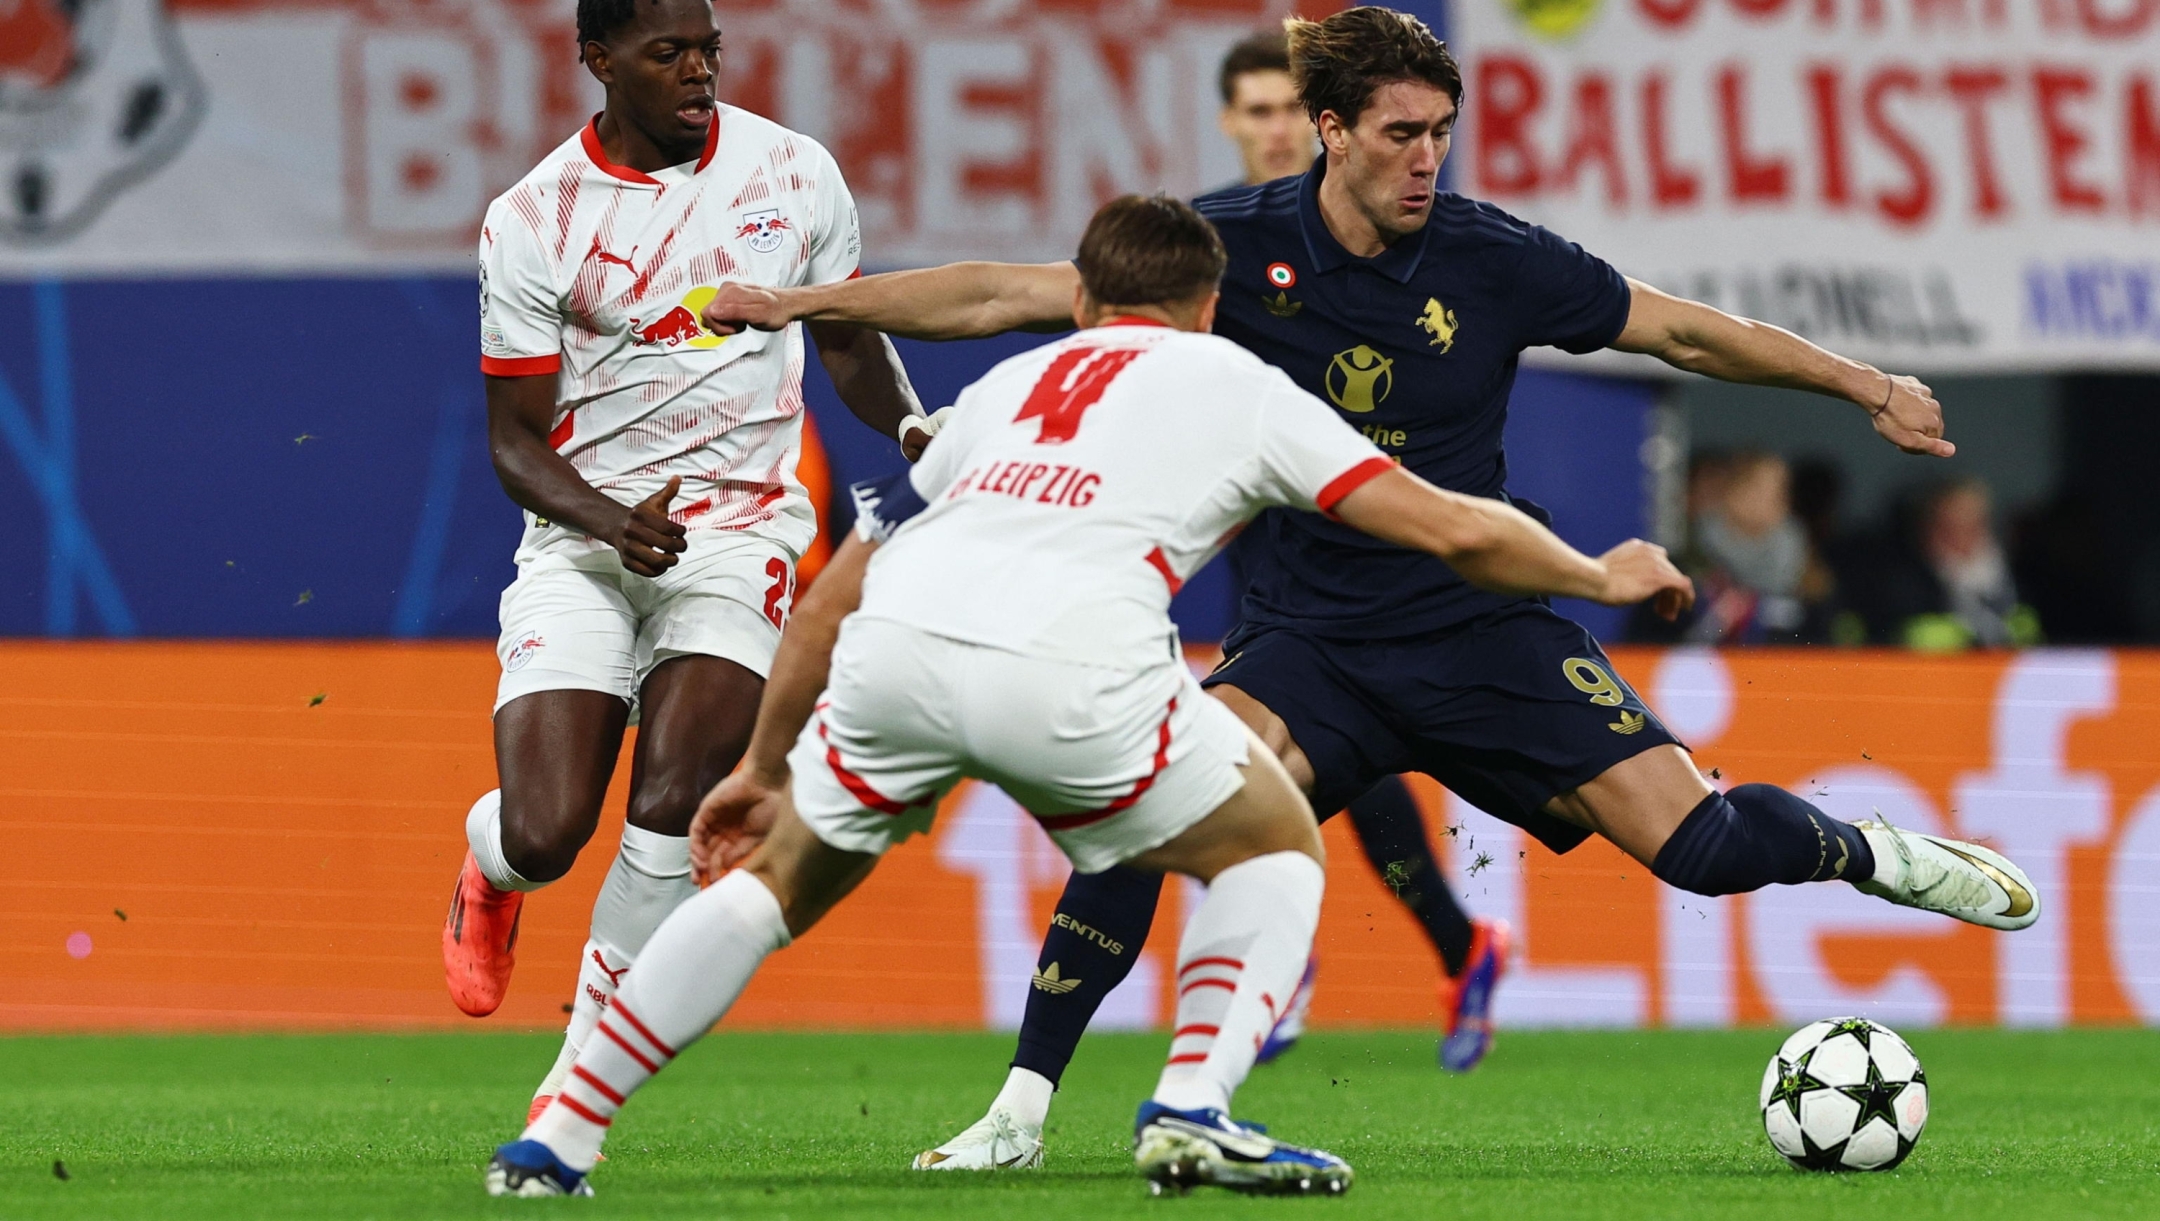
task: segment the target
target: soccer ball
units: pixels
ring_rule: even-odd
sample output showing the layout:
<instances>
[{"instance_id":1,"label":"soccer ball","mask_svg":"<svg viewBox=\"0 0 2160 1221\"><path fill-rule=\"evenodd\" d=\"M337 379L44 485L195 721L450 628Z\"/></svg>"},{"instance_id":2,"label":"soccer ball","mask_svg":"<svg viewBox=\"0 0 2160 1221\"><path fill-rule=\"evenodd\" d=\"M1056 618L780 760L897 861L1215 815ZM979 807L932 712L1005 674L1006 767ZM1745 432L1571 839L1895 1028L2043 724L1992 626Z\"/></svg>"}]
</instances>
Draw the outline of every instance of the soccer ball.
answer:
<instances>
[{"instance_id":1,"label":"soccer ball","mask_svg":"<svg viewBox=\"0 0 2160 1221\"><path fill-rule=\"evenodd\" d=\"M1928 1117L1928 1095L1924 1071L1910 1047L1894 1031L1863 1018L1848 1017L1816 1021L1788 1036L1766 1068L1760 1091L1762 1118L1771 1145L1797 1168L1822 1171L1887 1170L1899 1165L1916 1145Z\"/></svg>"}]
</instances>

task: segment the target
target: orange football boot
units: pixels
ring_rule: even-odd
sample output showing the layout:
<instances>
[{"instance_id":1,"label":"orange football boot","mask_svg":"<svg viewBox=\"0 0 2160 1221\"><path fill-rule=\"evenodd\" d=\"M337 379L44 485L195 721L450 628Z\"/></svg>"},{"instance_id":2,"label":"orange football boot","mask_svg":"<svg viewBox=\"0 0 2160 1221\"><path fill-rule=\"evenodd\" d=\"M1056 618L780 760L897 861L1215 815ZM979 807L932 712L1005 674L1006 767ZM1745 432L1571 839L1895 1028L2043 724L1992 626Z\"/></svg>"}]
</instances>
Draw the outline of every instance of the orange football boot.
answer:
<instances>
[{"instance_id":1,"label":"orange football boot","mask_svg":"<svg viewBox=\"0 0 2160 1221\"><path fill-rule=\"evenodd\" d=\"M499 890L484 877L469 850L465 857L443 929L442 946L446 983L453 1002L469 1016L484 1017L495 1011L503 1001L514 966L514 956L524 892Z\"/></svg>"}]
</instances>

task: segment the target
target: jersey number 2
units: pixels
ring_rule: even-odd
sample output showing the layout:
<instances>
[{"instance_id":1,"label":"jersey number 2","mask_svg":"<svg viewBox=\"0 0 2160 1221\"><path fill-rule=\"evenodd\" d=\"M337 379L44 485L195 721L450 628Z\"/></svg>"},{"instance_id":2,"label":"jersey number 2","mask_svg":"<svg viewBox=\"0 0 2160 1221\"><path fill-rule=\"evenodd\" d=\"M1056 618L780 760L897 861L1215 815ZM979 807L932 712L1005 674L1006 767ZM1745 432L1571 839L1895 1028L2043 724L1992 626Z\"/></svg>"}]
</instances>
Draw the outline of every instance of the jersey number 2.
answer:
<instances>
[{"instance_id":1,"label":"jersey number 2","mask_svg":"<svg viewBox=\"0 0 2160 1221\"><path fill-rule=\"evenodd\" d=\"M768 559L765 566L765 573L771 577L773 582L766 592L764 599L764 614L775 627L784 629L792 591L793 569L784 559L774 557Z\"/></svg>"},{"instance_id":2,"label":"jersey number 2","mask_svg":"<svg viewBox=\"0 0 2160 1221\"><path fill-rule=\"evenodd\" d=\"M1014 419L1015 424L1036 418L1041 421L1037 444L1060 444L1074 439L1085 412L1099 400L1115 377L1143 351L1139 349L1076 347L1059 354L1037 382Z\"/></svg>"}]
</instances>

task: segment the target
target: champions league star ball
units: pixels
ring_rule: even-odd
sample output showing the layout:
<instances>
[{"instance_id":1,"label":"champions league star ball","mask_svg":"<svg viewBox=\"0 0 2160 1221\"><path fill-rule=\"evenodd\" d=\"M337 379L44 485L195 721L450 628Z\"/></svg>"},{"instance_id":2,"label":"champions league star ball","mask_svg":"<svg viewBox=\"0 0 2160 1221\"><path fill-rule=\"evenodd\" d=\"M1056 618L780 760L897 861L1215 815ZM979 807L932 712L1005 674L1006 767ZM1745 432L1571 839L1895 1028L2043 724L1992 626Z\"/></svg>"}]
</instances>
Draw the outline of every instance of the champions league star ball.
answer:
<instances>
[{"instance_id":1,"label":"champions league star ball","mask_svg":"<svg viewBox=\"0 0 2160 1221\"><path fill-rule=\"evenodd\" d=\"M1912 1049L1890 1029L1860 1017L1815 1021L1789 1036L1767 1066L1760 1089L1762 1116L1770 1144L1797 1168L1823 1171L1886 1171L1900 1164L1916 1144L1928 1118L1928 1092L1924 1073Z\"/></svg>"}]
</instances>

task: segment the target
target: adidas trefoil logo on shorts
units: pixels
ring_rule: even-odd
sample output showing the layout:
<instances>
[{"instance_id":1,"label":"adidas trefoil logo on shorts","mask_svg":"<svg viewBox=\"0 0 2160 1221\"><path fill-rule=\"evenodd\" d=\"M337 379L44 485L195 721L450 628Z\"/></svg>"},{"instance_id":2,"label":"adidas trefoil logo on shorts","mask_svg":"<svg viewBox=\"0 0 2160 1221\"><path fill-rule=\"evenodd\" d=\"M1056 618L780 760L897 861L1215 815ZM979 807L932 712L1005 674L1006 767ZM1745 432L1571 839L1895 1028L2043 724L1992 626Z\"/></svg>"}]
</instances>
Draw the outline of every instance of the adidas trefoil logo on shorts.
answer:
<instances>
[{"instance_id":1,"label":"adidas trefoil logo on shorts","mask_svg":"<svg viewBox=\"0 0 2160 1221\"><path fill-rule=\"evenodd\" d=\"M1617 734L1632 735L1643 729L1647 722L1643 714L1622 710L1619 721L1608 723L1608 728Z\"/></svg>"},{"instance_id":2,"label":"adidas trefoil logo on shorts","mask_svg":"<svg viewBox=\"0 0 2160 1221\"><path fill-rule=\"evenodd\" d=\"M1034 988L1056 995L1063 995L1069 993L1080 985L1083 981L1077 978L1061 978L1059 963L1053 962L1032 975L1031 981Z\"/></svg>"}]
</instances>

